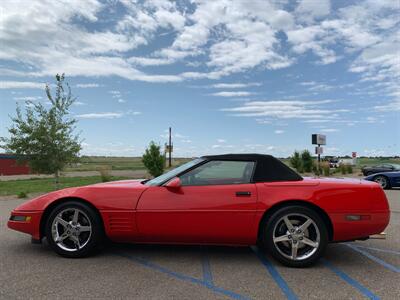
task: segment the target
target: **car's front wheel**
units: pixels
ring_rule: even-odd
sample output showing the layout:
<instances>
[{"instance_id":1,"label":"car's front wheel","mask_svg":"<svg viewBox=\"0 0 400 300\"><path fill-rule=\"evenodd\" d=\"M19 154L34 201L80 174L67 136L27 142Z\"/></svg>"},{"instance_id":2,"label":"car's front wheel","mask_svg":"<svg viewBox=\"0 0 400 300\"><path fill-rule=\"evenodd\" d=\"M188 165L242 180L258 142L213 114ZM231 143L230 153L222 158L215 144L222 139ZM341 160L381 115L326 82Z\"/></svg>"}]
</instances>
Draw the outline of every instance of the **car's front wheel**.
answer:
<instances>
[{"instance_id":1,"label":"car's front wheel","mask_svg":"<svg viewBox=\"0 0 400 300\"><path fill-rule=\"evenodd\" d=\"M390 187L389 181L387 177L379 175L374 178L374 181L379 184L380 184L383 189L389 189Z\"/></svg>"},{"instance_id":2,"label":"car's front wheel","mask_svg":"<svg viewBox=\"0 0 400 300\"><path fill-rule=\"evenodd\" d=\"M287 266L294 267L304 267L309 266L316 262L323 254L328 242L328 236L326 226L322 219L314 210L301 206L289 206L280 209L273 214L264 224L264 229L262 235L263 243L274 258Z\"/></svg>"},{"instance_id":3,"label":"car's front wheel","mask_svg":"<svg viewBox=\"0 0 400 300\"><path fill-rule=\"evenodd\" d=\"M92 253L99 245L103 238L103 229L101 220L98 214L89 206L80 202L74 201L62 203L55 207L50 213L46 223L46 233L47 241L54 251L62 256L72 258L84 257Z\"/></svg>"}]
</instances>

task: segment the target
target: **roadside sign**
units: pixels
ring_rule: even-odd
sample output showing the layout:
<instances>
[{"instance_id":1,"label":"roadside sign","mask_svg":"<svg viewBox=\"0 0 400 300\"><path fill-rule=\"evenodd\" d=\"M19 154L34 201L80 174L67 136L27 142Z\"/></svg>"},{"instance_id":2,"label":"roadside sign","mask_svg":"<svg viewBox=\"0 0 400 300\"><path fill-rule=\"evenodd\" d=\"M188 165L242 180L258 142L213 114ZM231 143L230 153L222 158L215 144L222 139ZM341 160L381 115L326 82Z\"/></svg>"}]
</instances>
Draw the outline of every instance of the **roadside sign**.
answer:
<instances>
[{"instance_id":1,"label":"roadside sign","mask_svg":"<svg viewBox=\"0 0 400 300\"><path fill-rule=\"evenodd\" d=\"M357 156L357 152L352 152L352 158L356 158Z\"/></svg>"},{"instance_id":2,"label":"roadside sign","mask_svg":"<svg viewBox=\"0 0 400 300\"><path fill-rule=\"evenodd\" d=\"M318 134L312 134L312 144L317 145L326 145L326 135Z\"/></svg>"},{"instance_id":3,"label":"roadside sign","mask_svg":"<svg viewBox=\"0 0 400 300\"><path fill-rule=\"evenodd\" d=\"M317 146L316 148L315 146L315 154L321 155L322 153L323 155L323 147L321 147Z\"/></svg>"}]
</instances>

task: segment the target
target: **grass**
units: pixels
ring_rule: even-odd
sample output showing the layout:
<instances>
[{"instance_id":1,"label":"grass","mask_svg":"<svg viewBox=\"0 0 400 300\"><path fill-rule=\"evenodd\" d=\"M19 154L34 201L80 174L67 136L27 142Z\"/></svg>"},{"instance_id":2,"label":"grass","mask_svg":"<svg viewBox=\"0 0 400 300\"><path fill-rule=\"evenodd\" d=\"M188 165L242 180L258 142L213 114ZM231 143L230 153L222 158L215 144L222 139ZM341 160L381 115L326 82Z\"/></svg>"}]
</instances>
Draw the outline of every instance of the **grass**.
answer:
<instances>
[{"instance_id":1,"label":"grass","mask_svg":"<svg viewBox=\"0 0 400 300\"><path fill-rule=\"evenodd\" d=\"M65 171L69 172L74 171L98 171L103 169L114 170L146 170L142 162L141 157L116 157L88 156L83 156L78 164L75 164L65 169ZM188 158L173 158L173 165L177 166L190 160L192 160Z\"/></svg>"},{"instance_id":2,"label":"grass","mask_svg":"<svg viewBox=\"0 0 400 300\"><path fill-rule=\"evenodd\" d=\"M50 192L55 190L54 181L52 178L48 178L44 179L34 179L24 180L2 181L0 184L0 196L19 195L27 194L32 193L45 193ZM81 186L103 182L100 176L93 176L91 177L62 177L60 180L59 189L64 189L62 188ZM127 179L128 178L122 177L111 177L111 181Z\"/></svg>"}]
</instances>

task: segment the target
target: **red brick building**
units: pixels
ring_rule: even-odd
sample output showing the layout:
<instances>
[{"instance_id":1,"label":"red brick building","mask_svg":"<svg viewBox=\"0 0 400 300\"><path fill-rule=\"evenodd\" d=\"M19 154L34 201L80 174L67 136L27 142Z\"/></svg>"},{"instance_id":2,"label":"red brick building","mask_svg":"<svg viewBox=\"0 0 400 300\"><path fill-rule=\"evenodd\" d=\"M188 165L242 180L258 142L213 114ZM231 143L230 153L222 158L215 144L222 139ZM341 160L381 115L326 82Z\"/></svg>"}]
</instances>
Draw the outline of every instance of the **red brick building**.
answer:
<instances>
[{"instance_id":1,"label":"red brick building","mask_svg":"<svg viewBox=\"0 0 400 300\"><path fill-rule=\"evenodd\" d=\"M0 175L17 175L30 174L31 171L27 163L23 164L17 164L17 161L15 156L14 155L6 154L0 154Z\"/></svg>"}]
</instances>

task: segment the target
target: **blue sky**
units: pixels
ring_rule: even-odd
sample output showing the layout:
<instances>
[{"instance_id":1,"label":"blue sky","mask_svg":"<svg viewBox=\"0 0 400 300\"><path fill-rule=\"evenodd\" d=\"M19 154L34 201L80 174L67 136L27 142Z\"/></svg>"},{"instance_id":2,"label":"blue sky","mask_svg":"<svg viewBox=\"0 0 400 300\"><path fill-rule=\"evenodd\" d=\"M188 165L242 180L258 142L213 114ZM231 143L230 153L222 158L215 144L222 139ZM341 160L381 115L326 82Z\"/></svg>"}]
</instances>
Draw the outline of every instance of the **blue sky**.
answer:
<instances>
[{"instance_id":1,"label":"blue sky","mask_svg":"<svg viewBox=\"0 0 400 300\"><path fill-rule=\"evenodd\" d=\"M261 1L164 1L94 0L72 1L0 1L0 136L8 136L7 127L18 103L23 106L25 100L46 102L44 84L53 82L55 73L65 73L77 101L71 112L79 120L77 129L84 140L82 154L139 156L151 139L163 145L167 140L166 131L169 126L173 127L175 151L176 156L194 156L213 153L248 152L270 153L279 156L288 156L296 149L312 149L311 133L327 134L326 155L350 155L353 150L362 155L400 155L400 1L265 0Z\"/></svg>"}]
</instances>

